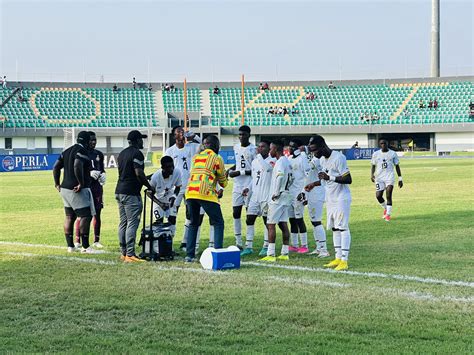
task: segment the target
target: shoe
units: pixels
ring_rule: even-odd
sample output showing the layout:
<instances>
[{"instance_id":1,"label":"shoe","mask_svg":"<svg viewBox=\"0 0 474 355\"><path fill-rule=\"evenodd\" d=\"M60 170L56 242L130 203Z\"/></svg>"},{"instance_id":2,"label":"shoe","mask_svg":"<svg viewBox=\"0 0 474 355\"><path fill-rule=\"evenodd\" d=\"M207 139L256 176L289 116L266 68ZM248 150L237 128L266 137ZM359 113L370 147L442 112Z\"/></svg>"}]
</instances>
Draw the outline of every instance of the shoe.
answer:
<instances>
[{"instance_id":1,"label":"shoe","mask_svg":"<svg viewBox=\"0 0 474 355\"><path fill-rule=\"evenodd\" d=\"M281 255L277 257L277 260L282 261L287 261L289 260L289 256L287 254L285 255Z\"/></svg>"},{"instance_id":2,"label":"shoe","mask_svg":"<svg viewBox=\"0 0 474 355\"><path fill-rule=\"evenodd\" d=\"M266 256L267 254L268 248L263 247L260 251L258 255L261 256Z\"/></svg>"},{"instance_id":3,"label":"shoe","mask_svg":"<svg viewBox=\"0 0 474 355\"><path fill-rule=\"evenodd\" d=\"M298 249L298 247L290 246L289 247L289 251L292 252L298 252L299 247Z\"/></svg>"},{"instance_id":4,"label":"shoe","mask_svg":"<svg viewBox=\"0 0 474 355\"><path fill-rule=\"evenodd\" d=\"M321 250L318 256L318 258L325 258L330 256L330 253L326 250Z\"/></svg>"},{"instance_id":5,"label":"shoe","mask_svg":"<svg viewBox=\"0 0 474 355\"><path fill-rule=\"evenodd\" d=\"M337 258L333 260L330 263L322 265L325 267L328 268L334 268L338 266L341 261L341 259L337 259Z\"/></svg>"},{"instance_id":6,"label":"shoe","mask_svg":"<svg viewBox=\"0 0 474 355\"><path fill-rule=\"evenodd\" d=\"M196 259L192 257L187 256L184 258L184 262L187 263L192 263L196 261Z\"/></svg>"},{"instance_id":7,"label":"shoe","mask_svg":"<svg viewBox=\"0 0 474 355\"><path fill-rule=\"evenodd\" d=\"M186 243L181 243L179 249L183 251L186 251Z\"/></svg>"},{"instance_id":8,"label":"shoe","mask_svg":"<svg viewBox=\"0 0 474 355\"><path fill-rule=\"evenodd\" d=\"M239 245L236 245L239 250L242 251L244 250L243 246Z\"/></svg>"},{"instance_id":9,"label":"shoe","mask_svg":"<svg viewBox=\"0 0 474 355\"><path fill-rule=\"evenodd\" d=\"M249 248L244 249L242 252L241 250L240 256L244 256L253 254L253 249Z\"/></svg>"},{"instance_id":10,"label":"shoe","mask_svg":"<svg viewBox=\"0 0 474 355\"><path fill-rule=\"evenodd\" d=\"M391 216L387 214L387 215L384 216L384 220L388 222L390 222L391 218Z\"/></svg>"},{"instance_id":11,"label":"shoe","mask_svg":"<svg viewBox=\"0 0 474 355\"><path fill-rule=\"evenodd\" d=\"M125 256L124 261L125 263L142 262L146 262L146 260L141 259L134 255L132 256Z\"/></svg>"},{"instance_id":12,"label":"shoe","mask_svg":"<svg viewBox=\"0 0 474 355\"><path fill-rule=\"evenodd\" d=\"M68 253L73 253L78 251L78 249L74 247L68 247L67 250Z\"/></svg>"},{"instance_id":13,"label":"shoe","mask_svg":"<svg viewBox=\"0 0 474 355\"><path fill-rule=\"evenodd\" d=\"M120 259L121 261L125 261L126 257L126 255L120 255Z\"/></svg>"},{"instance_id":14,"label":"shoe","mask_svg":"<svg viewBox=\"0 0 474 355\"><path fill-rule=\"evenodd\" d=\"M80 252L84 254L95 254L98 252L90 247L87 248L81 248Z\"/></svg>"},{"instance_id":15,"label":"shoe","mask_svg":"<svg viewBox=\"0 0 474 355\"><path fill-rule=\"evenodd\" d=\"M100 249L104 248L104 246L99 242L94 242L92 246L95 248Z\"/></svg>"},{"instance_id":16,"label":"shoe","mask_svg":"<svg viewBox=\"0 0 474 355\"><path fill-rule=\"evenodd\" d=\"M80 249L81 247L81 243L76 242L75 244L74 242L75 248Z\"/></svg>"},{"instance_id":17,"label":"shoe","mask_svg":"<svg viewBox=\"0 0 474 355\"><path fill-rule=\"evenodd\" d=\"M309 249L305 246L301 246L303 247L298 248L297 253L301 254L305 254L309 252Z\"/></svg>"},{"instance_id":18,"label":"shoe","mask_svg":"<svg viewBox=\"0 0 474 355\"><path fill-rule=\"evenodd\" d=\"M313 250L313 251L308 254L310 255L319 255L321 250L317 248Z\"/></svg>"},{"instance_id":19,"label":"shoe","mask_svg":"<svg viewBox=\"0 0 474 355\"><path fill-rule=\"evenodd\" d=\"M384 219L387 213L387 209L384 209L383 217L382 218Z\"/></svg>"},{"instance_id":20,"label":"shoe","mask_svg":"<svg viewBox=\"0 0 474 355\"><path fill-rule=\"evenodd\" d=\"M343 271L348 270L348 263L347 261L343 261L341 260L339 264L334 270L337 271Z\"/></svg>"},{"instance_id":21,"label":"shoe","mask_svg":"<svg viewBox=\"0 0 474 355\"><path fill-rule=\"evenodd\" d=\"M276 262L276 257L274 256L267 256L259 260L261 261L272 262Z\"/></svg>"}]
</instances>

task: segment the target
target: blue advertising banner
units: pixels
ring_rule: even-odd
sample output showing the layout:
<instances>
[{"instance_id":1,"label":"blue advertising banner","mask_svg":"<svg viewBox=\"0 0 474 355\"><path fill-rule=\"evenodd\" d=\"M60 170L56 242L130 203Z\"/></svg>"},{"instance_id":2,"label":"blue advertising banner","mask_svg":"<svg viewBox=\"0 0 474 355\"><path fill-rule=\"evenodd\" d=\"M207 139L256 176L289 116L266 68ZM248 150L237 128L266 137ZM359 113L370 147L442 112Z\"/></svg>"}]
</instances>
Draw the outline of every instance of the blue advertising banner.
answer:
<instances>
[{"instance_id":1,"label":"blue advertising banner","mask_svg":"<svg viewBox=\"0 0 474 355\"><path fill-rule=\"evenodd\" d=\"M235 164L235 160L234 151L232 150L223 150L219 151L219 155L224 159L224 164Z\"/></svg>"},{"instance_id":2,"label":"blue advertising banner","mask_svg":"<svg viewBox=\"0 0 474 355\"><path fill-rule=\"evenodd\" d=\"M0 155L1 167L0 172L27 171L48 170L52 170L55 163L59 156L59 154L27 154L23 155Z\"/></svg>"},{"instance_id":3,"label":"blue advertising banner","mask_svg":"<svg viewBox=\"0 0 474 355\"><path fill-rule=\"evenodd\" d=\"M350 160L371 159L372 155L375 151L379 149L380 148L352 148L347 150L343 150L343 154L345 155L347 160Z\"/></svg>"}]
</instances>

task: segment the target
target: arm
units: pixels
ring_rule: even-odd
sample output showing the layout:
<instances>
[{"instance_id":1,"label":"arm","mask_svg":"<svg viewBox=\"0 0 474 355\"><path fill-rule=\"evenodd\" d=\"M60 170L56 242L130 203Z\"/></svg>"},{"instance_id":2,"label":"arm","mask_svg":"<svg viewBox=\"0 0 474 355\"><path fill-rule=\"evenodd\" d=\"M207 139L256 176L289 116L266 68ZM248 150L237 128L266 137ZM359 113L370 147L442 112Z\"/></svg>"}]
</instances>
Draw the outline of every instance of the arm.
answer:
<instances>
[{"instance_id":1,"label":"arm","mask_svg":"<svg viewBox=\"0 0 474 355\"><path fill-rule=\"evenodd\" d=\"M371 165L371 181L374 182L375 182L375 167L376 169L375 165Z\"/></svg>"},{"instance_id":2,"label":"arm","mask_svg":"<svg viewBox=\"0 0 474 355\"><path fill-rule=\"evenodd\" d=\"M228 182L225 170L223 158L217 155L217 161L218 165L216 173L217 181L219 185L223 188L225 188L226 187Z\"/></svg>"},{"instance_id":3,"label":"arm","mask_svg":"<svg viewBox=\"0 0 474 355\"><path fill-rule=\"evenodd\" d=\"M399 164L398 164L395 166L397 174L399 178L398 184L400 189L401 188L403 187L403 183L401 170Z\"/></svg>"},{"instance_id":4,"label":"arm","mask_svg":"<svg viewBox=\"0 0 474 355\"><path fill-rule=\"evenodd\" d=\"M309 192L314 188L318 186L321 186L321 182L322 181L318 180L317 181L307 184L304 189L305 189L305 191Z\"/></svg>"},{"instance_id":5,"label":"arm","mask_svg":"<svg viewBox=\"0 0 474 355\"><path fill-rule=\"evenodd\" d=\"M325 180L327 181L329 180L334 181L340 184L351 184L352 182L352 178L349 171L343 175L339 176L330 176L328 175L324 172L320 172L318 175L318 176L321 180Z\"/></svg>"},{"instance_id":6,"label":"arm","mask_svg":"<svg viewBox=\"0 0 474 355\"><path fill-rule=\"evenodd\" d=\"M84 171L83 162L79 159L76 158L74 161L74 173L77 180L79 184L78 185L74 187L73 191L77 193L78 192L79 192L84 185Z\"/></svg>"},{"instance_id":7,"label":"arm","mask_svg":"<svg viewBox=\"0 0 474 355\"><path fill-rule=\"evenodd\" d=\"M150 183L145 175L143 168L139 168L135 167L134 170L138 180L142 183L145 187L153 192L153 194L155 193L155 189Z\"/></svg>"},{"instance_id":8,"label":"arm","mask_svg":"<svg viewBox=\"0 0 474 355\"><path fill-rule=\"evenodd\" d=\"M59 192L60 190L60 180L61 170L64 166L63 160L61 155L55 163L53 169L53 176L55 187Z\"/></svg>"}]
</instances>

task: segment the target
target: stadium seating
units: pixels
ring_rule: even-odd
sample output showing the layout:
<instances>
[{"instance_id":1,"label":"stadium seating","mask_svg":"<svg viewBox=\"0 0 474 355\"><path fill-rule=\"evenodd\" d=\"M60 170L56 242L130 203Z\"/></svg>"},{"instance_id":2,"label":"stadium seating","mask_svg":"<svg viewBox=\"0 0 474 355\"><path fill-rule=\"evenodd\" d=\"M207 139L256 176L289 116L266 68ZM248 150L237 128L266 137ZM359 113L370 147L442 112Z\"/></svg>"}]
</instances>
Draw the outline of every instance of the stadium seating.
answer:
<instances>
[{"instance_id":1,"label":"stadium seating","mask_svg":"<svg viewBox=\"0 0 474 355\"><path fill-rule=\"evenodd\" d=\"M176 88L172 91L168 91L162 90L164 107L165 112L184 112L184 90L182 89ZM200 111L201 107L201 91L197 88L191 88L187 90L187 111Z\"/></svg>"},{"instance_id":2,"label":"stadium seating","mask_svg":"<svg viewBox=\"0 0 474 355\"><path fill-rule=\"evenodd\" d=\"M53 128L76 126L77 127L145 127L150 125L157 126L154 94L147 90L121 89L117 92L106 88L90 88L86 89L72 88L23 88L24 102L19 102L15 96L0 110L0 114L3 118L5 127L10 128L40 128L44 127ZM2 101L10 94L13 89L0 90L0 100Z\"/></svg>"}]
</instances>

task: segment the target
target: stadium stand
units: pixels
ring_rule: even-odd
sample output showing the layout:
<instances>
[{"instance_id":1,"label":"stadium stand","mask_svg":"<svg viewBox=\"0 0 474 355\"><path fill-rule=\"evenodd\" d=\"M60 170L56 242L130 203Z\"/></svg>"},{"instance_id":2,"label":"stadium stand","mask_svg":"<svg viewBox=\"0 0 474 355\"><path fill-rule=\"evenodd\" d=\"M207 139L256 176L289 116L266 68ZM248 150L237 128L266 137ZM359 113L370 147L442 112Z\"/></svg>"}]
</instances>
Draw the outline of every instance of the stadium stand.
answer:
<instances>
[{"instance_id":1,"label":"stadium stand","mask_svg":"<svg viewBox=\"0 0 474 355\"><path fill-rule=\"evenodd\" d=\"M154 97L153 93L148 90L121 89L116 92L108 88L61 88L45 87L41 88L23 88L24 102L12 98L0 111L0 118L6 128L34 128L83 127L138 127L157 126ZM13 89L0 90L0 101L4 100L11 93Z\"/></svg>"},{"instance_id":2,"label":"stadium stand","mask_svg":"<svg viewBox=\"0 0 474 355\"><path fill-rule=\"evenodd\" d=\"M174 90L168 91L162 90L164 107L165 112L182 112L184 109L184 90L179 88L175 88ZM199 88L188 88L187 91L187 111L200 111L201 107L201 94Z\"/></svg>"}]
</instances>

